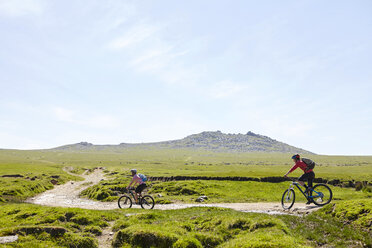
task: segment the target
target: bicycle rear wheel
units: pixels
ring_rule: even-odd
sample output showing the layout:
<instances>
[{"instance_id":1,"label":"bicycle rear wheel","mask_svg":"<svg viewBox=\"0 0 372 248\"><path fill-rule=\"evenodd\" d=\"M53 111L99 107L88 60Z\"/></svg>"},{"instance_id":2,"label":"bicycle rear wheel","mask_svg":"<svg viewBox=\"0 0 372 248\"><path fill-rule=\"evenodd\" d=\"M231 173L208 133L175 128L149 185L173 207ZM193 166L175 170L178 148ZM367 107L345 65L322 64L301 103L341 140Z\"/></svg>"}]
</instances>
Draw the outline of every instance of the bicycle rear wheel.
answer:
<instances>
[{"instance_id":1,"label":"bicycle rear wheel","mask_svg":"<svg viewBox=\"0 0 372 248\"><path fill-rule=\"evenodd\" d=\"M141 207L144 209L153 209L155 204L154 198L149 195L144 195L146 196L143 196L140 202Z\"/></svg>"},{"instance_id":2,"label":"bicycle rear wheel","mask_svg":"<svg viewBox=\"0 0 372 248\"><path fill-rule=\"evenodd\" d=\"M295 193L293 189L288 189L283 193L282 200L282 205L283 209L287 210L291 208L294 204L295 200Z\"/></svg>"},{"instance_id":3,"label":"bicycle rear wheel","mask_svg":"<svg viewBox=\"0 0 372 248\"><path fill-rule=\"evenodd\" d=\"M123 208L124 209L133 207L132 206L132 201L130 197L125 195L121 197L120 197L118 201L118 204L119 208Z\"/></svg>"},{"instance_id":4,"label":"bicycle rear wheel","mask_svg":"<svg viewBox=\"0 0 372 248\"><path fill-rule=\"evenodd\" d=\"M331 202L333 195L332 190L327 185L323 184L318 184L314 186L312 191L310 193L310 197L312 201L315 205L322 206L323 206Z\"/></svg>"}]
</instances>

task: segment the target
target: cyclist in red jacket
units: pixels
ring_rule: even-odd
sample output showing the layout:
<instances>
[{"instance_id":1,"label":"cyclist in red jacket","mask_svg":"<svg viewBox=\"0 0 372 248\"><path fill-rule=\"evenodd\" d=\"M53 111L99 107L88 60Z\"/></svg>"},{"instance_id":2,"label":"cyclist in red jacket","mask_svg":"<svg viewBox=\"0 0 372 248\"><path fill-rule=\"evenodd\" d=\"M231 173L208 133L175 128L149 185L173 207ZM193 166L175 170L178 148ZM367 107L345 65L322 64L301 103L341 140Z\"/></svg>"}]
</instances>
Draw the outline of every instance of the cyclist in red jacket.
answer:
<instances>
[{"instance_id":1,"label":"cyclist in red jacket","mask_svg":"<svg viewBox=\"0 0 372 248\"><path fill-rule=\"evenodd\" d=\"M298 154L294 155L293 154L292 158L295 163L295 165L283 176L285 177L289 176L287 175L289 174L298 168L302 169L304 172L304 174L300 177L299 177L298 181L302 186L306 187L306 193L310 192L311 189L313 185L313 181L315 177L315 172L314 174L313 169L308 169L306 164L302 161L301 162L300 155ZM308 182L308 186L305 185L305 181L307 181ZM310 204L311 202L309 199L308 202L305 204Z\"/></svg>"}]
</instances>

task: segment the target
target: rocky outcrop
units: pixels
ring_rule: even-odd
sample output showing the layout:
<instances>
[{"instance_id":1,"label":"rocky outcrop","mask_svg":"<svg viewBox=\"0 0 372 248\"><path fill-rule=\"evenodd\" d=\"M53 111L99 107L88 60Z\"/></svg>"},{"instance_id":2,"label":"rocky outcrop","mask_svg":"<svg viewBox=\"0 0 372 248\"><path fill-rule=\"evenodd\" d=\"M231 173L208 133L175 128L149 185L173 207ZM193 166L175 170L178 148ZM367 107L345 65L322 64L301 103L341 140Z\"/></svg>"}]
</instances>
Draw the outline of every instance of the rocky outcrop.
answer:
<instances>
[{"instance_id":1,"label":"rocky outcrop","mask_svg":"<svg viewBox=\"0 0 372 248\"><path fill-rule=\"evenodd\" d=\"M96 145L86 142L82 142L75 144L58 147L53 150L59 150L78 151L85 150L89 151L112 150L118 151L129 148L156 149L200 149L218 152L269 152L294 153L309 154L310 152L300 148L294 147L266 136L254 133L250 131L245 134L227 134L220 131L207 131L196 134L190 135L182 139L161 142L149 143L122 143L118 145Z\"/></svg>"}]
</instances>

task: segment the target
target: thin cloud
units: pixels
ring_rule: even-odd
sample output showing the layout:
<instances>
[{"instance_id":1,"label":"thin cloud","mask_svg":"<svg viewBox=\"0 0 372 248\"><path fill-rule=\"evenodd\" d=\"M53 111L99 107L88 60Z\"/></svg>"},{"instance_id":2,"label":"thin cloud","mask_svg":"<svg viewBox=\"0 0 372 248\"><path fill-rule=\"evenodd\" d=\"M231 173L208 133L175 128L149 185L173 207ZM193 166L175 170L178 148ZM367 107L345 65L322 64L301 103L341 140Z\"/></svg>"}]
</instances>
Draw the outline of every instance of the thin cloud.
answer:
<instances>
[{"instance_id":1,"label":"thin cloud","mask_svg":"<svg viewBox=\"0 0 372 248\"><path fill-rule=\"evenodd\" d=\"M0 3L0 16L14 17L18 17L28 15L38 15L42 13L43 13L45 6L45 2L42 0L1 0Z\"/></svg>"},{"instance_id":2,"label":"thin cloud","mask_svg":"<svg viewBox=\"0 0 372 248\"><path fill-rule=\"evenodd\" d=\"M247 86L240 84L234 82L229 80L225 80L227 81L222 81L215 84L211 86L209 92L209 96L213 97L214 98L226 98L234 96L240 93L246 89L247 89Z\"/></svg>"},{"instance_id":3,"label":"thin cloud","mask_svg":"<svg viewBox=\"0 0 372 248\"><path fill-rule=\"evenodd\" d=\"M130 63L134 66L140 65L144 63L152 62L156 59L161 58L159 57L164 57L164 55L170 52L173 48L173 46L169 46L167 47L155 49L151 49L147 50L137 58L136 58Z\"/></svg>"},{"instance_id":4,"label":"thin cloud","mask_svg":"<svg viewBox=\"0 0 372 248\"><path fill-rule=\"evenodd\" d=\"M57 120L73 124L78 125L94 128L114 128L119 126L120 125L120 121L115 117L110 115L105 114L101 114L87 115L80 112L61 107L56 107L52 110L54 115Z\"/></svg>"},{"instance_id":5,"label":"thin cloud","mask_svg":"<svg viewBox=\"0 0 372 248\"><path fill-rule=\"evenodd\" d=\"M169 73L165 70L170 70L175 69L174 64L176 58L185 55L189 51L174 51L173 47L169 47L164 49L157 49L157 48L150 50L146 51L144 54L137 58L132 61L131 64L135 69L141 72L148 72L157 74L161 76L161 75Z\"/></svg>"},{"instance_id":6,"label":"thin cloud","mask_svg":"<svg viewBox=\"0 0 372 248\"><path fill-rule=\"evenodd\" d=\"M200 68L196 69L197 65L189 65L180 57L187 55L192 51L196 51L200 50L200 46L205 46L205 39L195 38L194 42L185 44L182 38L170 40L165 38L168 31L166 28L172 26L172 23L147 23L143 21L139 21L131 27L129 27L127 32L123 35L109 42L106 47L112 50L117 51L124 52L126 60L129 61L127 66L139 73L146 73L156 77L167 84L190 85L197 83L200 78Z\"/></svg>"},{"instance_id":7,"label":"thin cloud","mask_svg":"<svg viewBox=\"0 0 372 248\"><path fill-rule=\"evenodd\" d=\"M130 47L139 43L150 37L158 31L161 28L153 25L146 25L142 24L140 25L136 25L129 30L123 35L122 36L115 39L108 44L108 48L115 50L118 50Z\"/></svg>"}]
</instances>

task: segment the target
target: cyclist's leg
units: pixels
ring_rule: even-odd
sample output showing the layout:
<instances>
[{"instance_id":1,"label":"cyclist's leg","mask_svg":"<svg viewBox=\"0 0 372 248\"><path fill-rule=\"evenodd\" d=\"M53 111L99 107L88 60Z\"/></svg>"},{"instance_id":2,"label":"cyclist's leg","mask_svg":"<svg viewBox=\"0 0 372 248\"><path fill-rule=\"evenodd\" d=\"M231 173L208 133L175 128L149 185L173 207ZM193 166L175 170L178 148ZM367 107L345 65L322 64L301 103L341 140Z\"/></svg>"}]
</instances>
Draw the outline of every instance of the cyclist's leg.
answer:
<instances>
[{"instance_id":1,"label":"cyclist's leg","mask_svg":"<svg viewBox=\"0 0 372 248\"><path fill-rule=\"evenodd\" d=\"M309 198L311 187L312 189L312 182L314 177L314 173L313 172L309 172L304 174L300 177L300 178L303 183L302 185L306 188L305 193L308 200L306 204L308 205L309 204L312 202L311 199L312 198ZM304 181L307 181L308 183L308 187L304 182Z\"/></svg>"},{"instance_id":2,"label":"cyclist's leg","mask_svg":"<svg viewBox=\"0 0 372 248\"><path fill-rule=\"evenodd\" d=\"M308 185L311 190L313 187L313 181L315 177L315 173L313 172L309 172L308 175L309 173L308 181Z\"/></svg>"},{"instance_id":3,"label":"cyclist's leg","mask_svg":"<svg viewBox=\"0 0 372 248\"><path fill-rule=\"evenodd\" d=\"M136 187L134 196L135 198L135 202L138 203L138 199L140 190L140 185Z\"/></svg>"},{"instance_id":4,"label":"cyclist's leg","mask_svg":"<svg viewBox=\"0 0 372 248\"><path fill-rule=\"evenodd\" d=\"M305 181L307 181L307 174L306 173L304 174L298 178L298 183L302 186L306 188L308 186L305 185Z\"/></svg>"},{"instance_id":5,"label":"cyclist's leg","mask_svg":"<svg viewBox=\"0 0 372 248\"><path fill-rule=\"evenodd\" d=\"M305 187L305 195L308 201L306 204L310 204L311 202L312 201L308 198L309 192L309 188L305 183L306 180L307 182L309 178L309 174L308 173L304 173L298 180L300 184L304 187Z\"/></svg>"},{"instance_id":6,"label":"cyclist's leg","mask_svg":"<svg viewBox=\"0 0 372 248\"><path fill-rule=\"evenodd\" d=\"M138 197L140 197L142 192L147 186L147 185L143 183L144 184L142 184L137 187L135 193L136 191L136 202L138 199Z\"/></svg>"}]
</instances>

